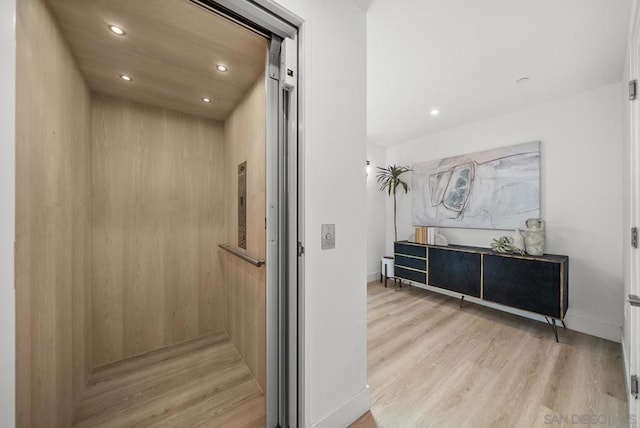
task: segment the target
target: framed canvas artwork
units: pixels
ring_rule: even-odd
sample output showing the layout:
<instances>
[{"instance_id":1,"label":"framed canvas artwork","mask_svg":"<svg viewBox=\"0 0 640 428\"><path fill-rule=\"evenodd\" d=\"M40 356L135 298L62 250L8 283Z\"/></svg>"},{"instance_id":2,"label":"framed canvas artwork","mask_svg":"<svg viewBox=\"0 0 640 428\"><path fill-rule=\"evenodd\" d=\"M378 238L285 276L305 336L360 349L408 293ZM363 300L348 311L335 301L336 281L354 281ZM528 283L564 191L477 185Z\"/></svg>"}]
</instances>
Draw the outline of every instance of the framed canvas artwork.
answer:
<instances>
[{"instance_id":1,"label":"framed canvas artwork","mask_svg":"<svg viewBox=\"0 0 640 428\"><path fill-rule=\"evenodd\" d=\"M413 197L413 222L415 226L434 226L491 229L512 229L524 227L526 219L540 217L540 141L516 145L420 163L412 165Z\"/></svg>"}]
</instances>

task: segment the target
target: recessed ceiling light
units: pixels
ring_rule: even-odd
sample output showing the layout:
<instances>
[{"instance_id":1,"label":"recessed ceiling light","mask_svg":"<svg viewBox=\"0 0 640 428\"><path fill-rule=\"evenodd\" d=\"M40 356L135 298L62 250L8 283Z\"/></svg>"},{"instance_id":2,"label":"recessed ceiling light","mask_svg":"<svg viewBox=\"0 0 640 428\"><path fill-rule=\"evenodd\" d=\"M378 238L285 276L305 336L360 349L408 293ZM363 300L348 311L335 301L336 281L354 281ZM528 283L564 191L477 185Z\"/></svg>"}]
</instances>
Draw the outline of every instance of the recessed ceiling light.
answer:
<instances>
[{"instance_id":1,"label":"recessed ceiling light","mask_svg":"<svg viewBox=\"0 0 640 428\"><path fill-rule=\"evenodd\" d=\"M211 98L207 97L203 97L201 100L205 103L211 103L212 99L211 101Z\"/></svg>"},{"instance_id":2,"label":"recessed ceiling light","mask_svg":"<svg viewBox=\"0 0 640 428\"><path fill-rule=\"evenodd\" d=\"M524 84L528 82L529 82L530 78L528 77L523 77L518 79L514 82L517 84Z\"/></svg>"},{"instance_id":3,"label":"recessed ceiling light","mask_svg":"<svg viewBox=\"0 0 640 428\"><path fill-rule=\"evenodd\" d=\"M431 110L430 113L432 116L436 116L440 114L440 110L436 108L435 108Z\"/></svg>"},{"instance_id":4,"label":"recessed ceiling light","mask_svg":"<svg viewBox=\"0 0 640 428\"><path fill-rule=\"evenodd\" d=\"M109 25L108 27L111 32L119 36L123 36L127 33L120 27L115 25Z\"/></svg>"},{"instance_id":5,"label":"recessed ceiling light","mask_svg":"<svg viewBox=\"0 0 640 428\"><path fill-rule=\"evenodd\" d=\"M123 74L121 74L120 77L123 80L127 81L131 81L134 79L131 76Z\"/></svg>"},{"instance_id":6,"label":"recessed ceiling light","mask_svg":"<svg viewBox=\"0 0 640 428\"><path fill-rule=\"evenodd\" d=\"M217 66L216 64L216 69L221 72L226 72L228 69L225 65L219 64Z\"/></svg>"}]
</instances>

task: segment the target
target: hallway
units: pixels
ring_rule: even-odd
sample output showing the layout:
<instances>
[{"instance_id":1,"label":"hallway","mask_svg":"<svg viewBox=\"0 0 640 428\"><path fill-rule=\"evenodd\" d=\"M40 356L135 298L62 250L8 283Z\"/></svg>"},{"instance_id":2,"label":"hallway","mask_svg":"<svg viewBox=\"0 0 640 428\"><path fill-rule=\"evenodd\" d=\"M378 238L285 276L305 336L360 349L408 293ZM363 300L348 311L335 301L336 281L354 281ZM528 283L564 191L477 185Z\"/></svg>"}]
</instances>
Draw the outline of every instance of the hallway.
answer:
<instances>
[{"instance_id":1,"label":"hallway","mask_svg":"<svg viewBox=\"0 0 640 428\"><path fill-rule=\"evenodd\" d=\"M368 378L372 393L371 410L352 426L359 427L530 427L571 425L578 417L607 426L627 426L627 406L620 344L568 330L559 331L560 343L556 343L550 329L546 324L467 302L459 309L459 300L443 295L408 286L395 291L393 287L385 288L377 281L368 284Z\"/></svg>"}]
</instances>

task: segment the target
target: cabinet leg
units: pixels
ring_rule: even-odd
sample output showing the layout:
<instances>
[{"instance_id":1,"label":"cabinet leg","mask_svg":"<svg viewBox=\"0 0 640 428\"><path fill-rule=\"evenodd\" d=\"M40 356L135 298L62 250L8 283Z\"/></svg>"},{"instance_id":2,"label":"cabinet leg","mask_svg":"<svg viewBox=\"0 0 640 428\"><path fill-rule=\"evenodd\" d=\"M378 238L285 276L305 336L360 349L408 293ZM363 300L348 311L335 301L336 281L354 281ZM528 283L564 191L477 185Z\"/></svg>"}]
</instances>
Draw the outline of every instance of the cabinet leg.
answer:
<instances>
[{"instance_id":1,"label":"cabinet leg","mask_svg":"<svg viewBox=\"0 0 640 428\"><path fill-rule=\"evenodd\" d=\"M564 320L560 320L560 321L562 324L564 329L566 329L566 326Z\"/></svg>"},{"instance_id":2,"label":"cabinet leg","mask_svg":"<svg viewBox=\"0 0 640 428\"><path fill-rule=\"evenodd\" d=\"M462 297L461 295L460 305L460 309L462 309L465 297L464 294Z\"/></svg>"},{"instance_id":3,"label":"cabinet leg","mask_svg":"<svg viewBox=\"0 0 640 428\"><path fill-rule=\"evenodd\" d=\"M552 318L550 322L549 318L545 317L546 320L552 329L554 333L555 339L557 343L559 342L558 337L557 327L555 318Z\"/></svg>"}]
</instances>

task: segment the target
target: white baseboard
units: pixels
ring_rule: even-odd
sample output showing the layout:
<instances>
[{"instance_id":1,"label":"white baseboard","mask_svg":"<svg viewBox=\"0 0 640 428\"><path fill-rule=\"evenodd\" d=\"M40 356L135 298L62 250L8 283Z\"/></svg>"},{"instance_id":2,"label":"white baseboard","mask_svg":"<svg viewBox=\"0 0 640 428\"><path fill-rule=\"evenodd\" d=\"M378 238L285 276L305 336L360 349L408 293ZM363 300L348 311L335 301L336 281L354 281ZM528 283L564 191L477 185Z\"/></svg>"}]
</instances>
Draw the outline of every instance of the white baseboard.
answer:
<instances>
[{"instance_id":1,"label":"white baseboard","mask_svg":"<svg viewBox=\"0 0 640 428\"><path fill-rule=\"evenodd\" d=\"M632 399L630 384L630 380L631 374L629 371L630 363L629 356L627 352L627 345L625 337L623 332L621 335L621 342L623 358L624 372L625 387L627 395L629 421L638 421L635 400ZM637 426L635 425L630 425L631 426Z\"/></svg>"},{"instance_id":2,"label":"white baseboard","mask_svg":"<svg viewBox=\"0 0 640 428\"><path fill-rule=\"evenodd\" d=\"M379 281L380 279L380 271L376 271L378 272L369 273L367 276L367 283L372 282Z\"/></svg>"},{"instance_id":3,"label":"white baseboard","mask_svg":"<svg viewBox=\"0 0 640 428\"><path fill-rule=\"evenodd\" d=\"M627 397L630 397L631 393L630 384L630 373L628 372L629 364L629 356L627 353L627 345L625 342L624 332L622 332L620 337L620 341L622 348L623 359L624 371L624 375L625 385L627 393Z\"/></svg>"},{"instance_id":4,"label":"white baseboard","mask_svg":"<svg viewBox=\"0 0 640 428\"><path fill-rule=\"evenodd\" d=\"M312 424L312 428L327 428L346 427L354 422L369 410L370 406L370 387L368 385L360 391L344 404L330 414L319 421Z\"/></svg>"},{"instance_id":5,"label":"white baseboard","mask_svg":"<svg viewBox=\"0 0 640 428\"><path fill-rule=\"evenodd\" d=\"M621 343L622 326L613 325L600 321L591 319L575 314L569 309L568 313L565 316L565 321L567 328L572 330L577 331L616 342Z\"/></svg>"},{"instance_id":6,"label":"white baseboard","mask_svg":"<svg viewBox=\"0 0 640 428\"><path fill-rule=\"evenodd\" d=\"M620 342L621 338L622 327L617 325L612 325L601 321L590 319L575 313L570 308L564 319L567 329L576 331L616 342ZM474 303L542 322L547 322L543 316L479 299L466 296L465 300ZM410 282L412 286L436 292L460 299L461 294L421 284Z\"/></svg>"}]
</instances>

